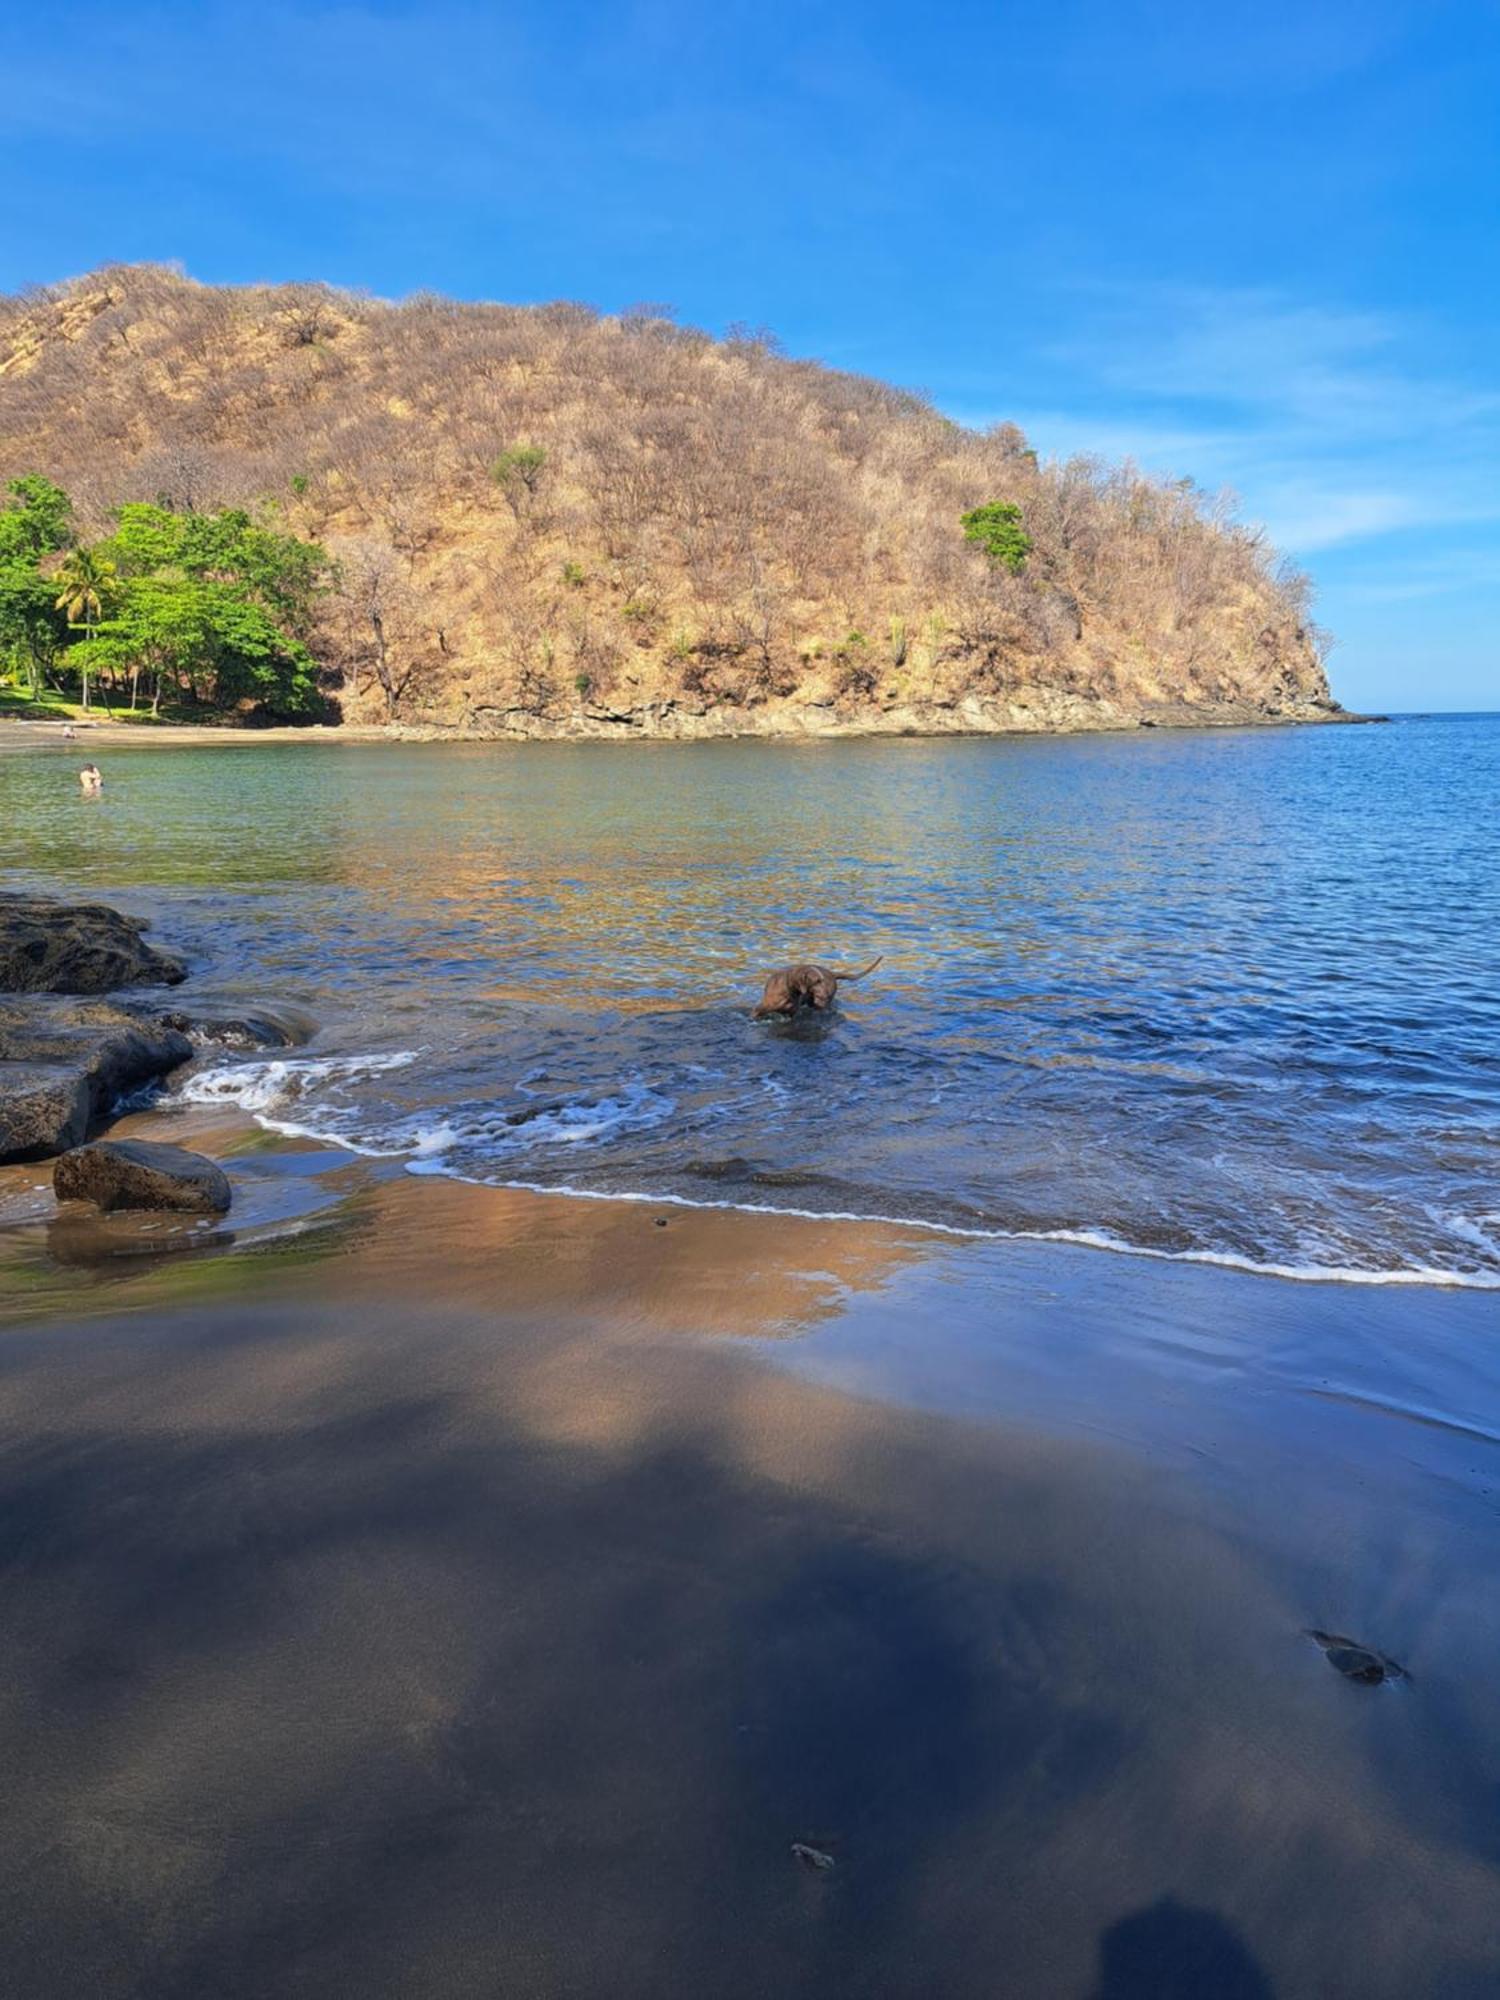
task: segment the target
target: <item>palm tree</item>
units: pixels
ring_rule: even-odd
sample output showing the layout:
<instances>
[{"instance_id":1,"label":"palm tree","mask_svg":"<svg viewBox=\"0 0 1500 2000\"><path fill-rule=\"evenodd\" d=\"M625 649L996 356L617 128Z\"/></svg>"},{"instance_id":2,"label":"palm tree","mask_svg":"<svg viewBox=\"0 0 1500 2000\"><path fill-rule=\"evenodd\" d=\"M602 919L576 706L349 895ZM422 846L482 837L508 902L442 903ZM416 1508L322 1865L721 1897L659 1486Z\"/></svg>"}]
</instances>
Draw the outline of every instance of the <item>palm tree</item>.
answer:
<instances>
[{"instance_id":1,"label":"palm tree","mask_svg":"<svg viewBox=\"0 0 1500 2000\"><path fill-rule=\"evenodd\" d=\"M64 612L71 627L83 624L88 641L93 641L99 623L113 599L116 591L116 564L86 548L76 548L68 553L53 579L61 585L55 608ZM89 706L88 668L82 667L82 705L85 711Z\"/></svg>"}]
</instances>

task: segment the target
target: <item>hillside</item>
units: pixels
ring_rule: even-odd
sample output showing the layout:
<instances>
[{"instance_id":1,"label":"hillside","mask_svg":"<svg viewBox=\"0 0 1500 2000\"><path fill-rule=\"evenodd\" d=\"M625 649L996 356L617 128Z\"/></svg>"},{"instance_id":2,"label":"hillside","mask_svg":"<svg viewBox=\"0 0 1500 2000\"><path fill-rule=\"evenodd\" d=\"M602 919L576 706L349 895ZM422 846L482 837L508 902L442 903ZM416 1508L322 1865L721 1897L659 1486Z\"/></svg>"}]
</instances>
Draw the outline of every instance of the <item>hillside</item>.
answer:
<instances>
[{"instance_id":1,"label":"hillside","mask_svg":"<svg viewBox=\"0 0 1500 2000\"><path fill-rule=\"evenodd\" d=\"M782 355L754 333L718 341L645 309L609 318L574 303L522 308L417 297L396 306L311 285L216 289L156 267L125 267L0 301L0 480L38 472L69 490L81 529L103 535L122 502L152 500L183 510L238 506L326 549L332 565L307 643L346 720L536 735L1078 728L1179 721L1329 719L1331 703L1303 578L1197 489L1089 460L1041 465L1014 425L977 434L945 419L920 397ZM1008 559L966 537L961 517L997 501L1020 511Z\"/></svg>"}]
</instances>

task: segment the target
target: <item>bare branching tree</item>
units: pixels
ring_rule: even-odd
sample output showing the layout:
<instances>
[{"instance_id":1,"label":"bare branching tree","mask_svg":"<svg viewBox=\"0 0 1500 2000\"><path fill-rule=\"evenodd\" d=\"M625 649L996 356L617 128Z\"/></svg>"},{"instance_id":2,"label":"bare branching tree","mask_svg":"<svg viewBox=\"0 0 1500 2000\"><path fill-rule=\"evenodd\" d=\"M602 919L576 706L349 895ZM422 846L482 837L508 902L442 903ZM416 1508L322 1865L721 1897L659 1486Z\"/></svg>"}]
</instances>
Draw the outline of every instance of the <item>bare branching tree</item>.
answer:
<instances>
[{"instance_id":1,"label":"bare branching tree","mask_svg":"<svg viewBox=\"0 0 1500 2000\"><path fill-rule=\"evenodd\" d=\"M427 662L415 629L416 598L405 565L387 543L371 538L350 538L335 545L337 594L345 631L343 655L350 691L358 696L362 676L371 677L380 690L387 720L396 721L404 700L420 685Z\"/></svg>"}]
</instances>

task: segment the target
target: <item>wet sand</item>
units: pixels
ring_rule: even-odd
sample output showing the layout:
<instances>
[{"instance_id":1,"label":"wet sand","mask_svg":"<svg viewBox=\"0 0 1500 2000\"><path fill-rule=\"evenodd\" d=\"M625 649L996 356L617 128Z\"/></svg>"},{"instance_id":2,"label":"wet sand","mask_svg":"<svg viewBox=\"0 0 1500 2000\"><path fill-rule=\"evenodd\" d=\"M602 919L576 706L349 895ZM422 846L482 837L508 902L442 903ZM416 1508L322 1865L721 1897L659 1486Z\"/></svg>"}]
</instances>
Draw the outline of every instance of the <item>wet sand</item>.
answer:
<instances>
[{"instance_id":1,"label":"wet sand","mask_svg":"<svg viewBox=\"0 0 1500 2000\"><path fill-rule=\"evenodd\" d=\"M400 740L398 731L375 725L323 724L240 727L227 724L186 724L119 719L101 712L86 718L74 718L69 725L60 719L0 717L0 749L59 745L68 749L115 747L182 747L293 742L335 744ZM62 731L70 725L75 733L70 739Z\"/></svg>"},{"instance_id":2,"label":"wet sand","mask_svg":"<svg viewBox=\"0 0 1500 2000\"><path fill-rule=\"evenodd\" d=\"M0 1989L32 2000L262 1996L746 1995L1465 2000L1500 1991L1500 1599L1495 1590L1497 1303L1483 1293L1309 1286L1050 1246L958 1243L911 1230L541 1198L417 1179L201 1115L170 1121L172 1134L228 1155L238 1207L216 1244L161 1257L139 1225L54 1215L34 1169L13 1170L0 1193L0 1406L5 1606L0 1642L6 1808L0 1852ZM1366 1688L1336 1674L1306 1628L1348 1634L1399 1660L1410 1679Z\"/></svg>"}]
</instances>

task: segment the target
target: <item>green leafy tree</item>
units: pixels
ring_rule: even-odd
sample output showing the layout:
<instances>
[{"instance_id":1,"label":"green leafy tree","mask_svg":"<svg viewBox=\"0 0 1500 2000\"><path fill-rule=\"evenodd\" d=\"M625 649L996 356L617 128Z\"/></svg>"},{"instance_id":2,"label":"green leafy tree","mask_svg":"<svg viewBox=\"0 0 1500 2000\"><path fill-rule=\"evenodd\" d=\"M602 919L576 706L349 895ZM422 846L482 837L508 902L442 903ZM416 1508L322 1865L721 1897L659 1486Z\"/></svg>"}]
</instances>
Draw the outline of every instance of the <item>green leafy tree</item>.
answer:
<instances>
[{"instance_id":1,"label":"green leafy tree","mask_svg":"<svg viewBox=\"0 0 1500 2000\"><path fill-rule=\"evenodd\" d=\"M66 622L56 603L56 588L40 574L39 562L67 545L71 537L71 501L62 489L38 474L10 480L0 515L0 649L13 672L23 672L33 699L40 695L46 677L67 638Z\"/></svg>"},{"instance_id":2,"label":"green leafy tree","mask_svg":"<svg viewBox=\"0 0 1500 2000\"><path fill-rule=\"evenodd\" d=\"M522 506L536 495L547 460L547 453L543 447L523 442L501 453L491 465L491 477L504 492L514 511L519 512Z\"/></svg>"},{"instance_id":3,"label":"green leafy tree","mask_svg":"<svg viewBox=\"0 0 1500 2000\"><path fill-rule=\"evenodd\" d=\"M224 509L213 514L181 513L149 503L133 503L119 509L117 532L108 545L123 574L136 576L174 568L195 579L217 581L237 588L300 638L310 629L315 600L328 581L328 559L321 545L259 525L244 510Z\"/></svg>"},{"instance_id":4,"label":"green leafy tree","mask_svg":"<svg viewBox=\"0 0 1500 2000\"><path fill-rule=\"evenodd\" d=\"M107 678L117 683L127 675L137 671L141 663L139 655L122 635L115 620L107 620L98 627L92 635L69 646L62 662L68 672L77 674L86 688L92 676L95 681Z\"/></svg>"},{"instance_id":5,"label":"green leafy tree","mask_svg":"<svg viewBox=\"0 0 1500 2000\"><path fill-rule=\"evenodd\" d=\"M128 668L132 682L131 706L136 706L139 673L149 676L153 714L159 713L163 693L225 710L252 703L269 713L294 718L314 712L319 704L316 664L302 643L281 630L263 609L225 585L171 573L130 579L123 587L117 615L100 629L89 658L95 667L113 672Z\"/></svg>"},{"instance_id":6,"label":"green leafy tree","mask_svg":"<svg viewBox=\"0 0 1500 2000\"><path fill-rule=\"evenodd\" d=\"M33 561L67 546L72 538L70 498L62 489L40 475L29 475L9 481L6 505L0 511L0 562L29 559Z\"/></svg>"},{"instance_id":7,"label":"green leafy tree","mask_svg":"<svg viewBox=\"0 0 1500 2000\"><path fill-rule=\"evenodd\" d=\"M258 605L221 586L205 586L215 651L213 699L224 708L250 700L270 714L294 718L313 714L320 705L316 663L304 645L279 627Z\"/></svg>"},{"instance_id":8,"label":"green leafy tree","mask_svg":"<svg viewBox=\"0 0 1500 2000\"><path fill-rule=\"evenodd\" d=\"M72 626L83 625L88 642L93 639L98 626L115 599L118 590L116 563L93 549L78 547L69 552L52 580L60 588L54 603ZM81 667L82 705L86 711L89 707L88 655Z\"/></svg>"},{"instance_id":9,"label":"green leafy tree","mask_svg":"<svg viewBox=\"0 0 1500 2000\"><path fill-rule=\"evenodd\" d=\"M301 637L309 630L315 599L327 581L328 561L322 546L257 524L241 510L223 510L214 515L188 515L179 560L188 574L229 584L260 605L276 621Z\"/></svg>"},{"instance_id":10,"label":"green leafy tree","mask_svg":"<svg viewBox=\"0 0 1500 2000\"><path fill-rule=\"evenodd\" d=\"M1017 504L995 501L977 507L961 516L965 539L979 545L993 566L1019 574L1034 546L1023 526L1021 509Z\"/></svg>"},{"instance_id":11,"label":"green leafy tree","mask_svg":"<svg viewBox=\"0 0 1500 2000\"><path fill-rule=\"evenodd\" d=\"M212 621L201 585L177 574L133 578L124 585L118 615L100 635L101 665L124 664L131 676L131 708L137 705L139 678L144 669L150 680L152 714L158 713L163 692L167 687L205 699L210 695L214 644Z\"/></svg>"},{"instance_id":12,"label":"green leafy tree","mask_svg":"<svg viewBox=\"0 0 1500 2000\"><path fill-rule=\"evenodd\" d=\"M182 550L184 517L164 506L148 503L131 503L118 509L116 532L104 544L122 576L128 579L178 565Z\"/></svg>"},{"instance_id":13,"label":"green leafy tree","mask_svg":"<svg viewBox=\"0 0 1500 2000\"><path fill-rule=\"evenodd\" d=\"M31 697L38 698L67 640L67 623L57 607L55 584L41 575L32 561L0 558L0 650L7 656L12 670L24 673Z\"/></svg>"},{"instance_id":14,"label":"green leafy tree","mask_svg":"<svg viewBox=\"0 0 1500 2000\"><path fill-rule=\"evenodd\" d=\"M251 706L270 714L297 718L320 708L317 667L306 645L319 595L329 584L329 563L322 547L265 525L243 510L222 509L211 514L135 502L119 509L114 535L92 546L72 546L71 507L65 492L35 475L12 483L0 512L0 655L25 668L34 694L53 668L78 675L85 709L95 682L129 680L131 709L138 705L142 676L149 682L153 714L165 697L227 709Z\"/></svg>"}]
</instances>

